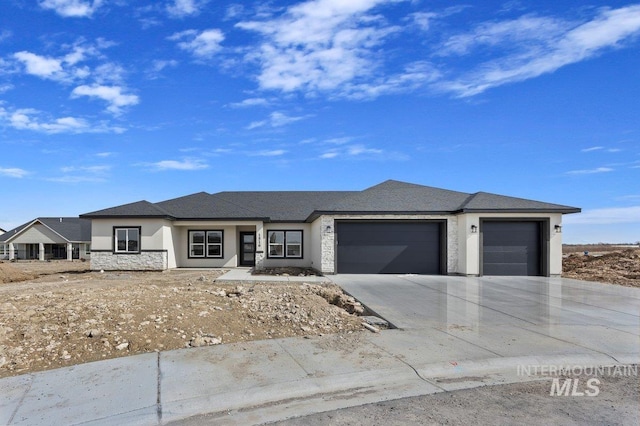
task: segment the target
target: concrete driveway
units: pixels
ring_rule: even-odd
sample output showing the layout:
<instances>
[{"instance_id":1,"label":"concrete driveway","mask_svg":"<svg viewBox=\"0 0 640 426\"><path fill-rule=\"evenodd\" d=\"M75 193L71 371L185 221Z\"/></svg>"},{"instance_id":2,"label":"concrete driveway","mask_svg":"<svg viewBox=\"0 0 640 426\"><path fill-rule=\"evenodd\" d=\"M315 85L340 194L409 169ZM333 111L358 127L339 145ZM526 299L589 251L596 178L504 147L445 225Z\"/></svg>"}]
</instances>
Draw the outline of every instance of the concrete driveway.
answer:
<instances>
[{"instance_id":1,"label":"concrete driveway","mask_svg":"<svg viewBox=\"0 0 640 426\"><path fill-rule=\"evenodd\" d=\"M622 365L640 363L640 289L558 279L536 278L479 278L418 276L340 275L331 278L346 290L401 329L375 333L349 333L247 342L129 356L0 379L0 424L84 424L101 425L122 424L167 425L200 414L210 413L187 424L254 424L374 402L480 386L540 379L539 373L522 373L520 367Z\"/></svg>"},{"instance_id":2,"label":"concrete driveway","mask_svg":"<svg viewBox=\"0 0 640 426\"><path fill-rule=\"evenodd\" d=\"M520 365L525 357L547 357L548 361L574 360L607 357L613 362L636 363L640 360L640 289L559 278L529 277L480 277L398 275L335 275L332 280L371 309L404 331L400 333L386 333L382 340L390 339L389 345L376 341L392 352L411 344L418 357L430 356L429 362L443 359L443 353L449 353L452 360L492 359L497 364L507 362L507 358ZM440 348L441 354L432 354Z\"/></svg>"}]
</instances>

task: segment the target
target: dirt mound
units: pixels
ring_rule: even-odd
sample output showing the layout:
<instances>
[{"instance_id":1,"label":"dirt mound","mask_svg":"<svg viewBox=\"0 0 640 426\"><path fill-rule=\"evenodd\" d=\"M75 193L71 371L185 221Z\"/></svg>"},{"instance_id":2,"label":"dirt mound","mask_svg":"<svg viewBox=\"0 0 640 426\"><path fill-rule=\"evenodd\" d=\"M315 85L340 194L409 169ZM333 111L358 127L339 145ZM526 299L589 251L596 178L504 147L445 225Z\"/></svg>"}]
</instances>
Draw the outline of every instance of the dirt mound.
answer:
<instances>
[{"instance_id":1,"label":"dirt mound","mask_svg":"<svg viewBox=\"0 0 640 426\"><path fill-rule=\"evenodd\" d=\"M28 281L0 286L0 377L21 374L131 354L272 338L352 332L363 330L361 318L349 312L360 312L363 307L334 284L319 284L264 282L240 283L215 281L224 271L174 271L162 273L146 272L52 274ZM36 275L48 265L26 264Z\"/></svg>"},{"instance_id":2,"label":"dirt mound","mask_svg":"<svg viewBox=\"0 0 640 426\"><path fill-rule=\"evenodd\" d=\"M640 287L640 249L628 249L626 250L613 252L598 256L573 254L563 259L563 277L591 281L604 282L628 286Z\"/></svg>"},{"instance_id":3,"label":"dirt mound","mask_svg":"<svg viewBox=\"0 0 640 426\"><path fill-rule=\"evenodd\" d=\"M24 281L29 280L35 278L35 275L28 273L22 271L12 266L8 263L0 262L0 283L6 283Z\"/></svg>"}]
</instances>

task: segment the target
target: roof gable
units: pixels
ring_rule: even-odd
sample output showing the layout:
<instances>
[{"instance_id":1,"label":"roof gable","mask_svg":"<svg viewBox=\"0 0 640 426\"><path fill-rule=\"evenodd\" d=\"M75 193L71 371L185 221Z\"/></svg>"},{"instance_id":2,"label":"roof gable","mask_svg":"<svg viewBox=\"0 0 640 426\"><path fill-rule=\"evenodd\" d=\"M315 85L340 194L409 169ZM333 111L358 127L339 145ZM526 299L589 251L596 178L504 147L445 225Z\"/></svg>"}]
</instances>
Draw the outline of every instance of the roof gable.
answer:
<instances>
[{"instance_id":1,"label":"roof gable","mask_svg":"<svg viewBox=\"0 0 640 426\"><path fill-rule=\"evenodd\" d=\"M40 217L19 226L9 231L4 234L0 235L0 242L9 242L17 237L37 223L40 223L68 242L86 242L91 241L91 221L87 219L82 219L75 217Z\"/></svg>"},{"instance_id":2,"label":"roof gable","mask_svg":"<svg viewBox=\"0 0 640 426\"><path fill-rule=\"evenodd\" d=\"M322 211L347 212L449 212L454 211L468 198L470 194L391 180L382 183L351 195L325 207Z\"/></svg>"}]
</instances>

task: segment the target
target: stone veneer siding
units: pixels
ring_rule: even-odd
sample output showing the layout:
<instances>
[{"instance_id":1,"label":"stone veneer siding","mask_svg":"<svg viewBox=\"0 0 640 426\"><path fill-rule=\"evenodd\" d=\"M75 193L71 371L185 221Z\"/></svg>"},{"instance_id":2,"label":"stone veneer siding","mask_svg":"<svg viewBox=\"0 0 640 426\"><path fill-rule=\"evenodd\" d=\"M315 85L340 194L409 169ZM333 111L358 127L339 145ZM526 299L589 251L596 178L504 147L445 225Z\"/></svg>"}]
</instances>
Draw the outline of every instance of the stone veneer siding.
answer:
<instances>
[{"instance_id":1,"label":"stone veneer siding","mask_svg":"<svg viewBox=\"0 0 640 426\"><path fill-rule=\"evenodd\" d=\"M453 274L457 273L458 255L458 216L415 215L372 215L350 216L325 216L321 216L321 272L331 274L335 273L335 221L344 220L418 220L447 220L447 274ZM328 225L332 231L326 232Z\"/></svg>"},{"instance_id":2,"label":"stone veneer siding","mask_svg":"<svg viewBox=\"0 0 640 426\"><path fill-rule=\"evenodd\" d=\"M164 270L168 269L168 256L166 251L144 251L138 254L115 254L111 252L91 252L91 270L125 270L129 271L144 270Z\"/></svg>"}]
</instances>

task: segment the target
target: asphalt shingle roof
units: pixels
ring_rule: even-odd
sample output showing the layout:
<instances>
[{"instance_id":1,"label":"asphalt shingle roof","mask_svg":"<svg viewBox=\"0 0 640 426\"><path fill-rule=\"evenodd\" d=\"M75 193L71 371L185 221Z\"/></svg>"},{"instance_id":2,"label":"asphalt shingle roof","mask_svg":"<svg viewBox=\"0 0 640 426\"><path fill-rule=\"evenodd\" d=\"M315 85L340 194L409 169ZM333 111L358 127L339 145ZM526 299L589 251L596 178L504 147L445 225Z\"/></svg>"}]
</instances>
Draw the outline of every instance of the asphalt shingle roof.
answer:
<instances>
[{"instance_id":1,"label":"asphalt shingle roof","mask_svg":"<svg viewBox=\"0 0 640 426\"><path fill-rule=\"evenodd\" d=\"M37 221L43 224L70 242L91 242L91 221L87 219L83 219L76 217L39 217L8 231L4 234L0 235L0 242L5 242L15 235L19 233L31 224Z\"/></svg>"},{"instance_id":2,"label":"asphalt shingle roof","mask_svg":"<svg viewBox=\"0 0 640 426\"><path fill-rule=\"evenodd\" d=\"M81 215L83 218L126 217L165 217L170 219L189 220L205 219L216 220L258 220L276 222L300 222L311 221L322 214L375 213L419 213L450 214L466 212L535 212L576 213L581 209L572 207L481 192L471 194L391 180L382 183L361 191L275 191L223 192L212 194L202 192L157 203L141 201Z\"/></svg>"},{"instance_id":3,"label":"asphalt shingle roof","mask_svg":"<svg viewBox=\"0 0 640 426\"><path fill-rule=\"evenodd\" d=\"M169 213L161 208L156 204L151 203L145 200L140 201L123 205L105 209L81 215L81 217L91 217L95 218L102 217L165 217L169 218L172 216Z\"/></svg>"}]
</instances>

